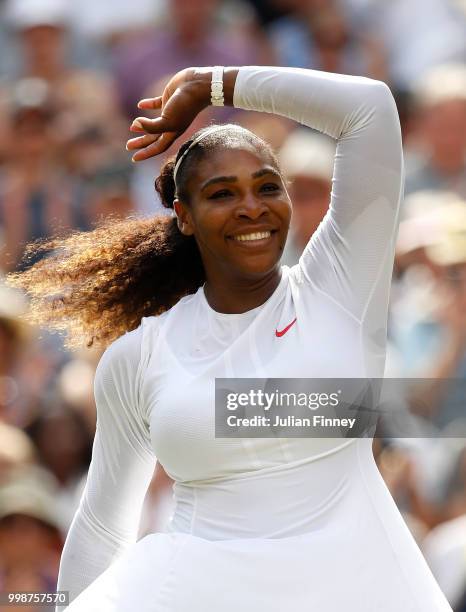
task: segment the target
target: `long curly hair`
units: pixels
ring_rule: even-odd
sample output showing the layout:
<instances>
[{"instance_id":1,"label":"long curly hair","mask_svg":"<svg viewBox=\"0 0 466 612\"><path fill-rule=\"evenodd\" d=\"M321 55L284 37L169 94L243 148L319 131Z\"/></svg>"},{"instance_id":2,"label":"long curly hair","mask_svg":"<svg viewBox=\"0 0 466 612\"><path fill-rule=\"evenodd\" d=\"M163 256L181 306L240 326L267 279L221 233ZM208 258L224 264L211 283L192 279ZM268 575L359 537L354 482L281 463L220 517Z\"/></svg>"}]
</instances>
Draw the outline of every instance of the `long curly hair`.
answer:
<instances>
[{"instance_id":1,"label":"long curly hair","mask_svg":"<svg viewBox=\"0 0 466 612\"><path fill-rule=\"evenodd\" d=\"M9 285L25 290L30 298L30 307L26 318L33 324L64 333L65 345L69 348L97 345L104 347L126 332L138 328L142 317L157 315L171 308L181 297L195 292L205 282L205 273L200 254L194 237L184 235L179 231L176 216L157 215L151 218L128 217L122 220L110 217L99 223L90 231L74 231L67 235L32 242L26 247L22 262L23 270L10 273L6 280ZM208 127L200 130L181 146L177 154L165 162L154 184L164 207L173 209L175 195L189 206L190 196L187 184L197 164L207 153L240 140L266 151L276 163L276 158L270 146L250 131L233 124L226 124L223 130L213 130L192 147L180 163L175 183L173 176L175 164L192 144Z\"/></svg>"}]
</instances>

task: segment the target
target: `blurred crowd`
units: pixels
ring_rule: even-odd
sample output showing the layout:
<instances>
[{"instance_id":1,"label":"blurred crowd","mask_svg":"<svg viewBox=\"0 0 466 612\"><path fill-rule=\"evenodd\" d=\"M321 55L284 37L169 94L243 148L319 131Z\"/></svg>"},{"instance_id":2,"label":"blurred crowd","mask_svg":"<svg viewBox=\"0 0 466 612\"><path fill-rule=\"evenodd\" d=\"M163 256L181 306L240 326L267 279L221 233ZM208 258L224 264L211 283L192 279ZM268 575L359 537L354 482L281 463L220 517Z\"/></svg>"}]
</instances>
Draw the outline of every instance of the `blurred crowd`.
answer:
<instances>
[{"instance_id":1,"label":"blurred crowd","mask_svg":"<svg viewBox=\"0 0 466 612\"><path fill-rule=\"evenodd\" d=\"M285 65L367 76L386 81L393 90L401 118L405 149L406 185L392 287L386 377L424 381L419 385L403 385L401 398L415 425L416 436L382 434L373 443L380 472L455 612L466 612L466 1L462 0L136 0L0 0L0 591L55 591L61 549L85 483L95 428L93 377L100 353L92 348L69 354L60 337L28 326L22 317L27 308L25 297L3 284L4 274L31 265L21 260L26 242L72 229L91 229L102 217L164 214L153 187L162 159L153 159L134 165L125 149L130 119L137 115L136 102L142 97L157 95L173 72L192 65ZM277 116L210 107L200 114L190 132L212 121L231 120L249 128L273 144L289 180L294 209L292 227L283 262L292 266L328 209L335 142ZM172 508L171 481L159 465L146 498L139 534L163 530Z\"/></svg>"}]
</instances>

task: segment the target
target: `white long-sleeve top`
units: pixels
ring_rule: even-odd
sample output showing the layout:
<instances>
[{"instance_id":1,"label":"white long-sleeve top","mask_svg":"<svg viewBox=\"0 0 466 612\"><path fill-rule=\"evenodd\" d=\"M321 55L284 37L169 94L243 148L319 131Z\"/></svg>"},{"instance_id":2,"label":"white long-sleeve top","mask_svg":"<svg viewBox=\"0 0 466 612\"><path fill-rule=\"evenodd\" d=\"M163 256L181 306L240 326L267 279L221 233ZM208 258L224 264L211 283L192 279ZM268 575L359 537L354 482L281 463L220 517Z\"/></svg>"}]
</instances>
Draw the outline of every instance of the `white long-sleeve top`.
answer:
<instances>
[{"instance_id":1,"label":"white long-sleeve top","mask_svg":"<svg viewBox=\"0 0 466 612\"><path fill-rule=\"evenodd\" d=\"M217 313L208 305L202 288L159 317L146 317L139 328L124 335L105 350L95 375L97 426L87 483L63 551L57 588L70 591L71 601L136 540L142 504L157 458L175 481L176 510L169 530L192 533L211 540L232 537L279 537L311 530L310 508L326 496L333 480L326 477L307 494L304 472L280 469L285 466L296 469L343 449L342 440L294 439L215 439L213 432L212 384L215 377L241 376L304 377L360 377L383 376L388 301L399 207L402 190L402 148L399 122L393 97L384 82L301 69L266 67L241 67L234 90L234 107L280 114L325 133L337 141L330 210L307 246L298 265L290 269L283 266L281 283L266 303L248 312L236 315ZM282 339L275 336L275 329L282 329L296 316L298 321ZM250 487L243 475L265 475ZM289 487L295 473L297 487Z\"/></svg>"}]
</instances>

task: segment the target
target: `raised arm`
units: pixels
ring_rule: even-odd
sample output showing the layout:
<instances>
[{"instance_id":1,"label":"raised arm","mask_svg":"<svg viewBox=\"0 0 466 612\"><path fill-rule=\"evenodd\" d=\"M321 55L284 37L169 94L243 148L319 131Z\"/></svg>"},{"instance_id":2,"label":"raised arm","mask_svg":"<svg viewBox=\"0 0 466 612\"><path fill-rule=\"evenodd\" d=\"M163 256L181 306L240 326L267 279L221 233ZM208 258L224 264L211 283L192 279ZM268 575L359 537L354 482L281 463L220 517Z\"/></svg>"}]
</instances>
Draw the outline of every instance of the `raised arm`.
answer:
<instances>
[{"instance_id":1,"label":"raised arm","mask_svg":"<svg viewBox=\"0 0 466 612\"><path fill-rule=\"evenodd\" d=\"M330 208L323 222L308 244L300 261L301 272L311 283L341 305L360 321L370 314L371 309L386 312L393 260L399 206L402 193L402 172L403 164L400 125L394 100L389 89L384 83L365 78L333 74L310 70L285 68L249 67L239 69L234 92L234 105L240 108L277 113L322 132L337 140L335 163Z\"/></svg>"},{"instance_id":2,"label":"raised arm","mask_svg":"<svg viewBox=\"0 0 466 612\"><path fill-rule=\"evenodd\" d=\"M151 450L148 429L139 400L142 369L141 356L142 327L124 335L107 348L98 365L94 385L97 410L97 424L90 466L86 485L67 537L61 559L58 582L58 590L70 590L70 602L100 575L128 546L136 541L143 501L155 467L156 460Z\"/></svg>"}]
</instances>

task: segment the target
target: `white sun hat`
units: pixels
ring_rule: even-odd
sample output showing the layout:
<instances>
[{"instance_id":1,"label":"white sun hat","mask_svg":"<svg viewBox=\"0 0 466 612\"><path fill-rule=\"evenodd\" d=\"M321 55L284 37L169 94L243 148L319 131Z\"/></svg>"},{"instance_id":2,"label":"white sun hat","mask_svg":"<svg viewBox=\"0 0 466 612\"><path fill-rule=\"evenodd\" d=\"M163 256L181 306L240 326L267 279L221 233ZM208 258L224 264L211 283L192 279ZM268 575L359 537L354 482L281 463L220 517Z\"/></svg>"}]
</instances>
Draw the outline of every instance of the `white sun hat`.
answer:
<instances>
[{"instance_id":1,"label":"white sun hat","mask_svg":"<svg viewBox=\"0 0 466 612\"><path fill-rule=\"evenodd\" d=\"M296 128L287 139L280 150L278 155L281 166L285 174L290 178L298 176L305 176L314 177L328 181L332 181L335 152L335 145L330 138L303 128Z\"/></svg>"},{"instance_id":2,"label":"white sun hat","mask_svg":"<svg viewBox=\"0 0 466 612\"><path fill-rule=\"evenodd\" d=\"M66 526L57 505L57 497L59 490L58 482L51 472L37 465L15 467L9 471L7 479L0 483L0 520L12 514L21 514L38 519L50 525L63 532Z\"/></svg>"},{"instance_id":3,"label":"white sun hat","mask_svg":"<svg viewBox=\"0 0 466 612\"><path fill-rule=\"evenodd\" d=\"M6 22L10 24L13 28L21 30L44 25L60 27L68 25L69 21L69 6L65 0L7 0L4 13Z\"/></svg>"},{"instance_id":4,"label":"white sun hat","mask_svg":"<svg viewBox=\"0 0 466 612\"><path fill-rule=\"evenodd\" d=\"M431 107L449 100L466 100L466 64L457 62L439 65L431 69L422 75L415 85L413 91L415 101L420 108Z\"/></svg>"}]
</instances>

